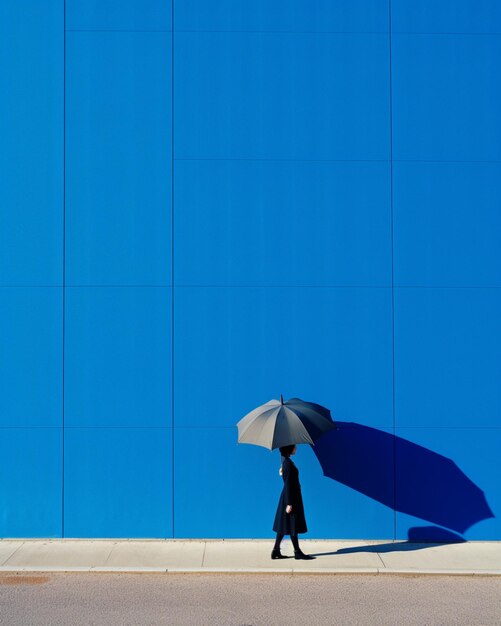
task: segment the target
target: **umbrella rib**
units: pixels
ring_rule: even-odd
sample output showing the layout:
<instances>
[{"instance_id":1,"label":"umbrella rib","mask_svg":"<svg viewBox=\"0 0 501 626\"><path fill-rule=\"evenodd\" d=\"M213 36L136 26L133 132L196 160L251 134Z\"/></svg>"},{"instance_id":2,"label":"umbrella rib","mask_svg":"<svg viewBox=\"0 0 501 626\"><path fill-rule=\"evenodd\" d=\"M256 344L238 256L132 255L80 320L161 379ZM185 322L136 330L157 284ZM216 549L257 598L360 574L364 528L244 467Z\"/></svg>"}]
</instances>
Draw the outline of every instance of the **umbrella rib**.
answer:
<instances>
[{"instance_id":1,"label":"umbrella rib","mask_svg":"<svg viewBox=\"0 0 501 626\"><path fill-rule=\"evenodd\" d=\"M252 426L256 427L261 426L257 432L252 433L252 437L258 441L261 433L268 423L269 419L273 416L269 415L264 418L264 414L259 415L261 416L256 417L245 431L245 432ZM282 407L274 407L273 411L278 410ZM240 438L241 438L244 433L240 434ZM261 422L261 424L258 423ZM268 446L263 446L266 447Z\"/></svg>"},{"instance_id":2,"label":"umbrella rib","mask_svg":"<svg viewBox=\"0 0 501 626\"><path fill-rule=\"evenodd\" d=\"M321 414L313 412L312 410L307 407L303 407L292 410L294 413L308 424L315 428L320 429L324 426L333 426L334 424L333 420L326 417Z\"/></svg>"},{"instance_id":3,"label":"umbrella rib","mask_svg":"<svg viewBox=\"0 0 501 626\"><path fill-rule=\"evenodd\" d=\"M277 409L279 407L275 406L271 408L264 411L263 412L256 415L245 425L243 427L239 434L240 438L251 426L255 424L257 420L263 417L267 414L270 414L266 416L269 417L273 411Z\"/></svg>"},{"instance_id":4,"label":"umbrella rib","mask_svg":"<svg viewBox=\"0 0 501 626\"><path fill-rule=\"evenodd\" d=\"M291 409L295 410L294 405L298 405L298 410L302 412L304 408L312 412L316 415L320 415L326 419L332 419L330 412L330 410L323 406L315 403L304 401L298 398L294 398L288 401L287 400L287 405L291 407Z\"/></svg>"},{"instance_id":5,"label":"umbrella rib","mask_svg":"<svg viewBox=\"0 0 501 626\"><path fill-rule=\"evenodd\" d=\"M282 407L286 413L287 411L297 420L298 424L296 427L301 431L301 435L305 438L304 444L305 443L313 444L313 440L303 424L297 415L290 409L285 405ZM272 445L274 445L277 432L277 428L275 428L275 432L273 437L273 441ZM288 434L292 434L288 422L287 427ZM278 415L277 417L277 423L278 421ZM300 441L295 443L301 443Z\"/></svg>"},{"instance_id":6,"label":"umbrella rib","mask_svg":"<svg viewBox=\"0 0 501 626\"><path fill-rule=\"evenodd\" d=\"M239 420L238 425L239 427L244 426L263 413L270 410L279 404L275 401L273 405L271 405L271 401L264 404L252 410Z\"/></svg>"},{"instance_id":7,"label":"umbrella rib","mask_svg":"<svg viewBox=\"0 0 501 626\"><path fill-rule=\"evenodd\" d=\"M313 444L313 440L305 425L303 423L299 417L294 411L287 407L287 408L294 416L298 422L299 426L303 431L309 441L309 443Z\"/></svg>"}]
</instances>

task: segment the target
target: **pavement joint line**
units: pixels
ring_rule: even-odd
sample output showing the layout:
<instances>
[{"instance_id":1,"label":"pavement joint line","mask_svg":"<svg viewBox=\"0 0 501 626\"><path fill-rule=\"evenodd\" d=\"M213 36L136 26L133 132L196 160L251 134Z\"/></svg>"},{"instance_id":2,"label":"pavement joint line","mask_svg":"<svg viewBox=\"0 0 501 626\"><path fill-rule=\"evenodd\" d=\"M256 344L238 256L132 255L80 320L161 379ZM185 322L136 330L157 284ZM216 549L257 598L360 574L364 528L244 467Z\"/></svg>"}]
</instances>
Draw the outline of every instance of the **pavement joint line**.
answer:
<instances>
[{"instance_id":1,"label":"pavement joint line","mask_svg":"<svg viewBox=\"0 0 501 626\"><path fill-rule=\"evenodd\" d=\"M115 548L118 542L116 540L112 545L110 550L105 560L104 564L106 565L108 562L111 555L111 554Z\"/></svg>"},{"instance_id":2,"label":"pavement joint line","mask_svg":"<svg viewBox=\"0 0 501 626\"><path fill-rule=\"evenodd\" d=\"M204 547L203 551L201 567L205 566L204 565L204 562L206 550L207 542L204 542Z\"/></svg>"},{"instance_id":3,"label":"pavement joint line","mask_svg":"<svg viewBox=\"0 0 501 626\"><path fill-rule=\"evenodd\" d=\"M25 541L21 541L21 544L15 549L13 553L9 555L5 561L3 561L1 565L4 566L17 552L25 543Z\"/></svg>"},{"instance_id":4,"label":"pavement joint line","mask_svg":"<svg viewBox=\"0 0 501 626\"><path fill-rule=\"evenodd\" d=\"M376 552L377 555L383 566L383 568L386 568L386 564L384 562L380 553L378 552Z\"/></svg>"}]
</instances>

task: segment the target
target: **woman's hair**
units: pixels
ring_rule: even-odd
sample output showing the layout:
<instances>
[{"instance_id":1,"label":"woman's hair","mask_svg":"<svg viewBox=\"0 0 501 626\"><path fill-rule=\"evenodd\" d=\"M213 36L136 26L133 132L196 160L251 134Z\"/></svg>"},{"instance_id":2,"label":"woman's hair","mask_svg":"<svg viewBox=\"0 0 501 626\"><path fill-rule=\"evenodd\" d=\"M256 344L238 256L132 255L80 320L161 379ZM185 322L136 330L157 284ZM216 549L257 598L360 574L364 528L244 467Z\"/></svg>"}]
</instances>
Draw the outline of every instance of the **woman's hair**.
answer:
<instances>
[{"instance_id":1,"label":"woman's hair","mask_svg":"<svg viewBox=\"0 0 501 626\"><path fill-rule=\"evenodd\" d=\"M295 444L290 444L292 445L283 446L279 448L282 456L289 457L291 454L295 446Z\"/></svg>"}]
</instances>

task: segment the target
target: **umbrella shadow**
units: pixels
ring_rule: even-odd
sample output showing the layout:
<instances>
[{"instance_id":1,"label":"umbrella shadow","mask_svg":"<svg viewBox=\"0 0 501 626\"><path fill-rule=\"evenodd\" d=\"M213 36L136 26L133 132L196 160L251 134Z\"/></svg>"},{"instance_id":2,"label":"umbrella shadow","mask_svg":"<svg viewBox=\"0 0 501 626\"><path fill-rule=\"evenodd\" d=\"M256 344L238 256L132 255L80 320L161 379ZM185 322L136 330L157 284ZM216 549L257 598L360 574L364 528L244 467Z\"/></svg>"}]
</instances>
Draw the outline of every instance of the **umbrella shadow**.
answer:
<instances>
[{"instance_id":1,"label":"umbrella shadow","mask_svg":"<svg viewBox=\"0 0 501 626\"><path fill-rule=\"evenodd\" d=\"M415 527L409 530L409 543L418 541L448 543L463 539L455 533L463 533L474 524L486 519L495 517L487 502L484 492L468 478L453 460L408 440L374 428L350 422L336 422L337 429L328 432L319 438L312 448L320 463L325 475L378 501L395 510L424 520L438 526ZM405 544L389 544L393 550L404 549ZM353 552L366 549L353 547ZM376 546L374 551L380 551L382 546Z\"/></svg>"},{"instance_id":2,"label":"umbrella shadow","mask_svg":"<svg viewBox=\"0 0 501 626\"><path fill-rule=\"evenodd\" d=\"M322 556L357 553L377 553L404 552L413 551L446 545L453 543L465 543L466 541L463 537L440 527L432 526L416 527L409 529L408 533L409 539L406 541L382 543L374 545L369 545L355 546L339 549L333 552L312 553L313 556ZM427 536L434 538L428 542L423 538Z\"/></svg>"}]
</instances>

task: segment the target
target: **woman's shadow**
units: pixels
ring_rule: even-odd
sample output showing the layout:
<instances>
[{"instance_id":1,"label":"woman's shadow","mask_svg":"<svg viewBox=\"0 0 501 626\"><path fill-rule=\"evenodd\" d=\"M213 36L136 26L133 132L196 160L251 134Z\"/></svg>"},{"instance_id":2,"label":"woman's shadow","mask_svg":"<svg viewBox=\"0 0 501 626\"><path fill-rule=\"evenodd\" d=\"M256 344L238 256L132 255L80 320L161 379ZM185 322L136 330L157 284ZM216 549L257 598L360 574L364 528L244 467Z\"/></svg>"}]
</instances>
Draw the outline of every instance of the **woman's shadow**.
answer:
<instances>
[{"instance_id":1,"label":"woman's shadow","mask_svg":"<svg viewBox=\"0 0 501 626\"><path fill-rule=\"evenodd\" d=\"M382 553L414 551L446 544L457 543L465 543L466 541L463 537L445 529L434 526L423 526L408 529L408 537L407 541L371 544L341 548L334 552L311 553L314 556L324 556L365 552L372 553ZM429 539L425 539L428 535Z\"/></svg>"},{"instance_id":2,"label":"woman's shadow","mask_svg":"<svg viewBox=\"0 0 501 626\"><path fill-rule=\"evenodd\" d=\"M484 492L467 477L453 460L407 440L377 429L350 422L336 422L337 429L328 432L320 437L312 448L320 463L325 475L374 499L397 511L419 518L437 525L409 528L407 542L372 545L340 549L336 553L365 552L386 552L422 549L433 544L464 542L463 533L474 524L482 520L495 517L487 502Z\"/></svg>"}]
</instances>

